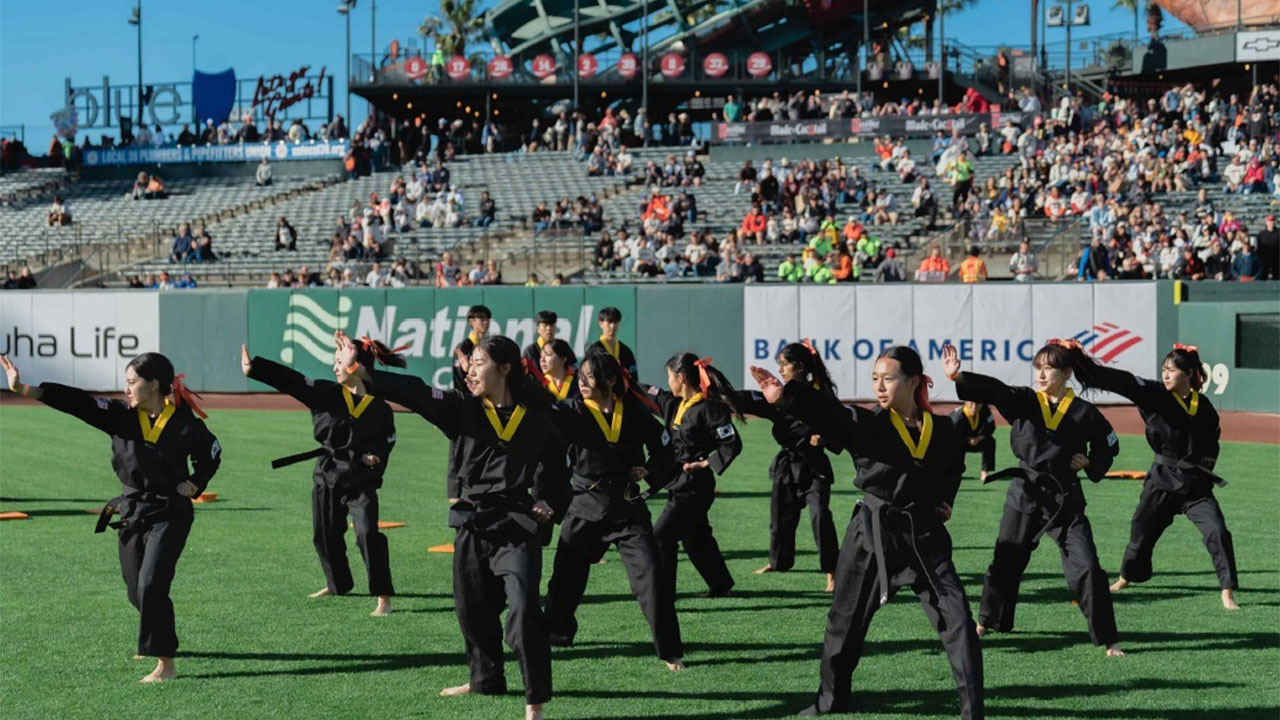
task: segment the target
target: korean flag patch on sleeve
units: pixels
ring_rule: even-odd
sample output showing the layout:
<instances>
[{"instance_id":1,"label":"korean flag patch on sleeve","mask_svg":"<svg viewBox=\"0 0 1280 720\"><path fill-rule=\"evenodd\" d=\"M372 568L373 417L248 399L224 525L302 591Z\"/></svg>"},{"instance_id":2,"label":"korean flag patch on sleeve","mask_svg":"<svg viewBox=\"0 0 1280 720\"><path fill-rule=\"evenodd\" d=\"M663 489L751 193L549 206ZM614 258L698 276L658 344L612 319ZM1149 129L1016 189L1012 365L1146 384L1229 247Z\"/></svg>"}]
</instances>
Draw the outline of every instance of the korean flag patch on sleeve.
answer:
<instances>
[{"instance_id":1,"label":"korean flag patch on sleeve","mask_svg":"<svg viewBox=\"0 0 1280 720\"><path fill-rule=\"evenodd\" d=\"M432 387L431 392L433 400L442 400L444 395L440 389Z\"/></svg>"},{"instance_id":2,"label":"korean flag patch on sleeve","mask_svg":"<svg viewBox=\"0 0 1280 720\"><path fill-rule=\"evenodd\" d=\"M671 437L669 432L664 428L661 439L661 443L664 447L669 445L671 441Z\"/></svg>"},{"instance_id":3,"label":"korean flag patch on sleeve","mask_svg":"<svg viewBox=\"0 0 1280 720\"><path fill-rule=\"evenodd\" d=\"M1116 447L1118 444L1118 440L1117 436L1113 430L1107 437L1107 442L1110 447Z\"/></svg>"},{"instance_id":4,"label":"korean flag patch on sleeve","mask_svg":"<svg viewBox=\"0 0 1280 720\"><path fill-rule=\"evenodd\" d=\"M717 427L715 431L716 435L719 440L726 440L735 436L736 432L734 426L730 423Z\"/></svg>"}]
</instances>

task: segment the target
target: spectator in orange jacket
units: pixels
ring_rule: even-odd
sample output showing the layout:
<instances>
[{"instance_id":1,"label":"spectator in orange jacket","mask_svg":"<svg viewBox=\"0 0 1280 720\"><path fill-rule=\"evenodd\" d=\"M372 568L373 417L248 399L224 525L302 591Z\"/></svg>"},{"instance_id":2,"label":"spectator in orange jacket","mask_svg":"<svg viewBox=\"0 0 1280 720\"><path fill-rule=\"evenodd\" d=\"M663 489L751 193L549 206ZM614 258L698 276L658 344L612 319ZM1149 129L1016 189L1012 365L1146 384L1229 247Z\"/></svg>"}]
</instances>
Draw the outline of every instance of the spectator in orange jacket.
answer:
<instances>
[{"instance_id":1,"label":"spectator in orange jacket","mask_svg":"<svg viewBox=\"0 0 1280 720\"><path fill-rule=\"evenodd\" d=\"M938 282L943 281L950 270L949 262L942 255L939 247L935 245L930 248L930 255L921 262L917 272L917 280Z\"/></svg>"},{"instance_id":2,"label":"spectator in orange jacket","mask_svg":"<svg viewBox=\"0 0 1280 720\"><path fill-rule=\"evenodd\" d=\"M767 219L759 203L753 204L752 210L744 217L741 227L741 232L744 240L754 238L755 244L760 245L764 243Z\"/></svg>"}]
</instances>

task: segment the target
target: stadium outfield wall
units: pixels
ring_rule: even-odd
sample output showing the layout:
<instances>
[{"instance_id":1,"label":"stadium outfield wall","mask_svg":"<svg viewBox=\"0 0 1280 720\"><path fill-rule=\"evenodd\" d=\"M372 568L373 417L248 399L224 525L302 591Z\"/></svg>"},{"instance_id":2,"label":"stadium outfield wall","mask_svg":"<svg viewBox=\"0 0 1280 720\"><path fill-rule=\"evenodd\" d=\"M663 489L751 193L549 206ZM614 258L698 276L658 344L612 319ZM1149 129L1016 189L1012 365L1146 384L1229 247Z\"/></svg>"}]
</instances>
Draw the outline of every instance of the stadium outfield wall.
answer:
<instances>
[{"instance_id":1,"label":"stadium outfield wall","mask_svg":"<svg viewBox=\"0 0 1280 720\"><path fill-rule=\"evenodd\" d=\"M783 343L807 337L826 360L845 398L869 399L871 366L882 348L903 342L917 347L936 382L934 398L952 401L955 389L941 373L940 350L949 341L959 348L965 367L1023 385L1032 382L1030 361L1036 349L1050 338L1076 338L1106 363L1154 378L1161 358L1174 341L1199 345L1210 380L1205 392L1223 409L1280 413L1280 371L1276 367L1280 298L1274 287L1218 288L1212 293L1184 293L1175 282L1084 284L1080 283L808 286L762 285L653 287L611 286L460 288L254 290L0 292L0 352L13 354L29 380L67 382L102 392L122 388L124 363L136 353L157 347L172 358L193 389L214 392L266 391L239 373L239 345L312 376L329 375L335 328L408 347L409 371L448 387L453 347L466 335L466 308L482 302L494 310L494 330L525 344L534 339L533 313L546 308L558 312L560 333L579 353L600 335L595 318L600 308L614 305L623 312L622 339L636 350L643 382L664 383L661 366L672 353L688 349L710 358L730 377L746 385L750 364L771 367Z\"/></svg>"}]
</instances>

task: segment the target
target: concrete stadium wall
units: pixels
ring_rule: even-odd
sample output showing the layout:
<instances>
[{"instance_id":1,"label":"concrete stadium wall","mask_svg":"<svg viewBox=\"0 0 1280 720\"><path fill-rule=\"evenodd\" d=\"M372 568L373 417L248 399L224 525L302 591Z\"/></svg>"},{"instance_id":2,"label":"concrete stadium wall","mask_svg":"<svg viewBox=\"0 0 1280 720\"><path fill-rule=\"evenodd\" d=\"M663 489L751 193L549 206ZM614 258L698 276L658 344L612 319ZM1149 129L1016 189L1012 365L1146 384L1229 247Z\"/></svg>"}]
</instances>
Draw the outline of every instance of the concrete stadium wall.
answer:
<instances>
[{"instance_id":1,"label":"concrete stadium wall","mask_svg":"<svg viewBox=\"0 0 1280 720\"><path fill-rule=\"evenodd\" d=\"M969 351L973 368L1021 383L1030 382L1025 355L1050 336L1071 337L1080 333L1096 344L1114 335L1110 349L1142 336L1116 363L1144 376L1157 377L1160 359L1175 341L1198 345L1211 373L1208 394L1221 409L1280 413L1280 370L1239 366L1239 321L1262 321L1250 342L1272 342L1265 329L1280 319L1280 284L1178 286L1163 283L945 285L765 286L611 286L318 290L206 290L165 292L0 292L0 352L12 352L28 380L68 382L101 391L119 390L124 363L136 352L157 347L171 358L194 390L213 392L265 391L240 375L238 352L242 342L252 351L321 378L330 372L332 331L338 327L408 347L409 371L447 387L453 347L466 335L466 308L482 302L495 312L493 331L509 335L523 346L534 339L533 313L548 308L560 314L560 333L579 353L599 336L595 315L605 305L619 306L624 316L621 338L635 350L643 382L664 384L663 363L674 353L687 350L709 358L735 383L745 382L748 363L770 366L778 343L811 336L842 379L842 396L862 397L866 363L885 342L916 342L938 383L933 396L946 400L953 392L938 370L935 350L948 340ZM1008 357L985 357L987 347L1006 348ZM1260 355L1256 348L1245 348L1254 365Z\"/></svg>"}]
</instances>

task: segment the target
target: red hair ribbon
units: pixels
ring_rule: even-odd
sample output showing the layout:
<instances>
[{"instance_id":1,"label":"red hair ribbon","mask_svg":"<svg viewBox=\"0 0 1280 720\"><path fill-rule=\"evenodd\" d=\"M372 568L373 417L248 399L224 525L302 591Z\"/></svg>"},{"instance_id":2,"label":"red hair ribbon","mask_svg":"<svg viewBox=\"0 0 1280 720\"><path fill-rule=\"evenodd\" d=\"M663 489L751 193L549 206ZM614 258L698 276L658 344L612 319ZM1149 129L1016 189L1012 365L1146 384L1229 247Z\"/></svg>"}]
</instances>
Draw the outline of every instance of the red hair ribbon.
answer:
<instances>
[{"instance_id":1,"label":"red hair ribbon","mask_svg":"<svg viewBox=\"0 0 1280 720\"><path fill-rule=\"evenodd\" d=\"M808 350L812 355L817 356L818 352L812 344L810 338L804 338L802 343Z\"/></svg>"},{"instance_id":2,"label":"red hair ribbon","mask_svg":"<svg viewBox=\"0 0 1280 720\"><path fill-rule=\"evenodd\" d=\"M381 364L386 365L384 358L401 352L405 350L409 349L410 345L404 345L385 351L378 347L378 343L366 335L361 338L361 345L363 349L371 353L377 362Z\"/></svg>"},{"instance_id":3,"label":"red hair ribbon","mask_svg":"<svg viewBox=\"0 0 1280 720\"><path fill-rule=\"evenodd\" d=\"M175 405L180 406L184 404L188 405L194 413L203 419L207 419L208 415L199 408L193 398L202 396L189 390L182 381L187 376L184 374L177 374L174 378L172 385L173 394L175 399Z\"/></svg>"},{"instance_id":4,"label":"red hair ribbon","mask_svg":"<svg viewBox=\"0 0 1280 720\"><path fill-rule=\"evenodd\" d=\"M1049 340L1047 344L1052 345L1057 345L1065 348L1069 350L1079 350L1083 351L1083 346L1077 340L1071 339L1059 339L1055 338Z\"/></svg>"},{"instance_id":5,"label":"red hair ribbon","mask_svg":"<svg viewBox=\"0 0 1280 720\"><path fill-rule=\"evenodd\" d=\"M708 391L710 385L710 381L706 369L714 360L710 358L702 358L693 362L699 371L699 376L700 392L705 396Z\"/></svg>"},{"instance_id":6,"label":"red hair ribbon","mask_svg":"<svg viewBox=\"0 0 1280 720\"><path fill-rule=\"evenodd\" d=\"M637 398L640 402L654 414L661 414L661 410L653 400L644 392L638 387L632 385L629 371L625 368L619 368L624 387L624 394L630 394Z\"/></svg>"},{"instance_id":7,"label":"red hair ribbon","mask_svg":"<svg viewBox=\"0 0 1280 720\"><path fill-rule=\"evenodd\" d=\"M932 412L932 408L929 399L929 391L933 386L933 380L926 374L921 374L921 381L916 390L914 399L917 405L927 412Z\"/></svg>"},{"instance_id":8,"label":"red hair ribbon","mask_svg":"<svg viewBox=\"0 0 1280 720\"><path fill-rule=\"evenodd\" d=\"M1179 343L1174 343L1173 348L1176 350L1182 350L1191 353L1198 353L1198 346L1192 345L1186 345Z\"/></svg>"},{"instance_id":9,"label":"red hair ribbon","mask_svg":"<svg viewBox=\"0 0 1280 720\"><path fill-rule=\"evenodd\" d=\"M541 385L547 384L545 375L541 371L540 366L528 357L521 359L526 373L532 377Z\"/></svg>"}]
</instances>

